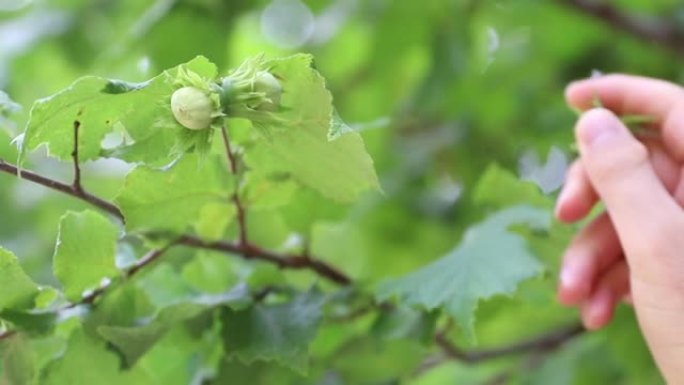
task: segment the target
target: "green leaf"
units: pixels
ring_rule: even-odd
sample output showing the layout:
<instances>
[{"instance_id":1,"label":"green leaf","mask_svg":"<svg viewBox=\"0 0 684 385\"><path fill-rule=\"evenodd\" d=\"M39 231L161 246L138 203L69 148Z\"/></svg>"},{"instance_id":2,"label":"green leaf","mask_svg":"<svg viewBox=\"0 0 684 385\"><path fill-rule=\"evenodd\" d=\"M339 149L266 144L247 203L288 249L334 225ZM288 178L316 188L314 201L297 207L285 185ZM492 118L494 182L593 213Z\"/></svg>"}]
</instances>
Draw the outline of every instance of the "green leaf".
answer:
<instances>
[{"instance_id":1,"label":"green leaf","mask_svg":"<svg viewBox=\"0 0 684 385\"><path fill-rule=\"evenodd\" d=\"M123 353L127 367L132 367L169 329L177 322L197 316L201 312L207 308L201 305L185 304L176 304L162 310L155 319L151 322L142 326L131 327L109 326L102 326L97 329L98 333L106 340L112 344Z\"/></svg>"},{"instance_id":2,"label":"green leaf","mask_svg":"<svg viewBox=\"0 0 684 385\"><path fill-rule=\"evenodd\" d=\"M35 384L35 377L37 373L36 364L36 356L31 346L30 341L20 335L15 335L7 341L3 347L2 358L2 377L0 377L0 383L5 383L13 385L31 385Z\"/></svg>"},{"instance_id":3,"label":"green leaf","mask_svg":"<svg viewBox=\"0 0 684 385\"><path fill-rule=\"evenodd\" d=\"M176 76L178 66L169 71L143 83L136 84L90 76L76 80L70 87L50 97L37 101L31 109L30 118L25 131L22 156L44 143L48 148L48 154L61 160L70 160L74 149L74 125L77 120L80 124L78 149L80 161L96 159L101 155L102 149L101 141L118 125L134 143L122 143L116 150L110 151L111 155L130 161L141 161L150 162L160 159L166 159L173 150L177 137L183 130L173 119L169 104L170 96L173 91L172 79ZM183 65L210 79L215 78L217 71L215 66L202 56Z\"/></svg>"},{"instance_id":4,"label":"green leaf","mask_svg":"<svg viewBox=\"0 0 684 385\"><path fill-rule=\"evenodd\" d=\"M150 303L159 308L162 308L188 300L198 293L182 277L173 265L162 261L150 271L138 278L136 284L146 295L149 299Z\"/></svg>"},{"instance_id":5,"label":"green leaf","mask_svg":"<svg viewBox=\"0 0 684 385\"><path fill-rule=\"evenodd\" d=\"M56 289L48 286L40 287L40 291L38 295L35 299L35 307L38 309L43 309L47 308L55 302L60 296L60 292Z\"/></svg>"},{"instance_id":6,"label":"green leaf","mask_svg":"<svg viewBox=\"0 0 684 385\"><path fill-rule=\"evenodd\" d=\"M322 315L321 308L324 300L322 296L314 291L298 295L289 303L271 305L259 304L240 311L225 309L222 317L223 325L223 341L226 352L237 357L242 361L249 364L255 361L269 361L273 360L301 372L305 372L308 366L307 359L307 351L309 343L314 339Z\"/></svg>"},{"instance_id":7,"label":"green leaf","mask_svg":"<svg viewBox=\"0 0 684 385\"><path fill-rule=\"evenodd\" d=\"M39 335L49 333L53 331L58 317L56 313L50 312L28 312L12 310L5 310L0 313L0 318L12 323L16 329L35 335Z\"/></svg>"},{"instance_id":8,"label":"green leaf","mask_svg":"<svg viewBox=\"0 0 684 385\"><path fill-rule=\"evenodd\" d=\"M123 353L127 366L132 367L159 339L163 337L166 332L177 324L195 317L207 310L219 305L240 306L251 299L245 285L238 285L232 290L220 295L199 297L195 298L195 302L188 302L175 304L163 309L151 320L146 321L143 325L131 327L113 326L101 326L96 330L100 335Z\"/></svg>"},{"instance_id":9,"label":"green leaf","mask_svg":"<svg viewBox=\"0 0 684 385\"><path fill-rule=\"evenodd\" d=\"M46 368L40 383L47 385L91 385L95 384L99 385L144 384L140 379L140 374L133 372L120 372L120 362L115 354L107 350L104 342L95 339L87 335L82 330L75 330L69 339L67 349L63 356L49 364Z\"/></svg>"},{"instance_id":10,"label":"green leaf","mask_svg":"<svg viewBox=\"0 0 684 385\"><path fill-rule=\"evenodd\" d=\"M300 54L283 59L269 61L266 65L277 78L281 80L284 91L282 102L283 108L277 124L261 123L257 125L261 130L263 138L248 154L248 164L259 171L276 171L289 173L302 184L318 191L325 196L338 201L349 202L356 200L359 194L367 190L379 190L379 183L370 157L359 134L350 130L342 135L331 135L339 132L341 123L334 112L332 105L332 95L326 88L325 80L312 66L312 56Z\"/></svg>"},{"instance_id":11,"label":"green leaf","mask_svg":"<svg viewBox=\"0 0 684 385\"><path fill-rule=\"evenodd\" d=\"M202 223L206 220L202 216L203 208L208 207L215 208L217 204L229 201L234 189L233 177L225 167L222 158L212 157L200 162L196 156L187 155L167 169L153 169L146 166L139 166L128 174L124 186L115 200L123 212L128 230L165 230L181 232L192 223ZM233 215L229 210L225 216Z\"/></svg>"},{"instance_id":12,"label":"green leaf","mask_svg":"<svg viewBox=\"0 0 684 385\"><path fill-rule=\"evenodd\" d=\"M386 311L381 312L373 323L372 330L373 334L388 340L407 339L412 339L417 340L424 344L430 343L433 339L437 318L437 312L428 313L405 306L398 306Z\"/></svg>"},{"instance_id":13,"label":"green leaf","mask_svg":"<svg viewBox=\"0 0 684 385\"><path fill-rule=\"evenodd\" d=\"M6 92L0 90L0 128L14 128L14 124L8 120L9 116L21 110L21 106L13 101Z\"/></svg>"},{"instance_id":14,"label":"green leaf","mask_svg":"<svg viewBox=\"0 0 684 385\"><path fill-rule=\"evenodd\" d=\"M98 333L106 340L114 345L123 354L127 367L131 367L156 343L158 339L162 337L167 330L164 326L158 323L152 323L144 326L134 327L102 326L98 328Z\"/></svg>"},{"instance_id":15,"label":"green leaf","mask_svg":"<svg viewBox=\"0 0 684 385\"><path fill-rule=\"evenodd\" d=\"M398 297L402 303L422 307L428 310L442 308L456 319L462 328L472 335L475 310L479 301L500 294L512 294L520 282L541 272L542 266L528 250L522 237L509 231L509 227L514 224L526 223L536 226L549 226L549 216L546 211L539 210L524 206L517 206L496 213L480 223L468 229L461 243L444 257L406 276L381 283L377 291L378 301L384 301L392 297Z\"/></svg>"},{"instance_id":16,"label":"green leaf","mask_svg":"<svg viewBox=\"0 0 684 385\"><path fill-rule=\"evenodd\" d=\"M480 179L473 193L473 200L478 204L482 204L492 206L496 208L502 208L519 204L526 204L538 207L549 208L553 206L553 201L542 193L540 189L532 182L524 181L520 179L510 172L502 168L496 164L492 164L487 169L484 174Z\"/></svg>"},{"instance_id":17,"label":"green leaf","mask_svg":"<svg viewBox=\"0 0 684 385\"><path fill-rule=\"evenodd\" d=\"M116 285L110 288L88 315L83 326L85 331L89 334L96 334L97 328L103 325L112 326L131 326L139 324L143 320L153 317L157 310L148 297L147 293L136 285L128 284Z\"/></svg>"},{"instance_id":18,"label":"green leaf","mask_svg":"<svg viewBox=\"0 0 684 385\"><path fill-rule=\"evenodd\" d=\"M224 292L236 283L237 277L231 260L223 254L213 252L199 251L190 261L183 266L182 273L183 279L194 288L204 293L215 294Z\"/></svg>"},{"instance_id":19,"label":"green leaf","mask_svg":"<svg viewBox=\"0 0 684 385\"><path fill-rule=\"evenodd\" d=\"M23 148L30 151L45 143L48 148L48 154L61 160L71 159L74 148L74 128L77 121L79 125L79 158L84 161L95 159L100 155L100 142L118 119L117 115L133 106L132 101L114 97L102 91L108 83L106 79L89 76L77 80L68 88L50 97L37 101L31 110L25 134Z\"/></svg>"},{"instance_id":20,"label":"green leaf","mask_svg":"<svg viewBox=\"0 0 684 385\"><path fill-rule=\"evenodd\" d=\"M32 307L34 303L34 298L39 294L39 289L23 270L14 254L7 250L0 248L0 279L3 289L0 295L0 310L7 309L24 309Z\"/></svg>"},{"instance_id":21,"label":"green leaf","mask_svg":"<svg viewBox=\"0 0 684 385\"><path fill-rule=\"evenodd\" d=\"M10 114L15 113L21 110L21 106L12 100L8 94L0 89L0 118L5 117Z\"/></svg>"},{"instance_id":22,"label":"green leaf","mask_svg":"<svg viewBox=\"0 0 684 385\"><path fill-rule=\"evenodd\" d=\"M200 237L209 241L214 241L222 238L228 226L235 218L237 210L232 201L209 203L203 206L199 214L198 219L194 224L195 230Z\"/></svg>"},{"instance_id":23,"label":"green leaf","mask_svg":"<svg viewBox=\"0 0 684 385\"><path fill-rule=\"evenodd\" d=\"M74 303L80 300L84 291L96 289L101 283L103 279L117 276L119 272L115 264L115 256L118 233L117 227L99 213L88 210L81 212L69 212L62 217L60 223L57 244L54 256L54 274L63 285L66 298Z\"/></svg>"}]
</instances>

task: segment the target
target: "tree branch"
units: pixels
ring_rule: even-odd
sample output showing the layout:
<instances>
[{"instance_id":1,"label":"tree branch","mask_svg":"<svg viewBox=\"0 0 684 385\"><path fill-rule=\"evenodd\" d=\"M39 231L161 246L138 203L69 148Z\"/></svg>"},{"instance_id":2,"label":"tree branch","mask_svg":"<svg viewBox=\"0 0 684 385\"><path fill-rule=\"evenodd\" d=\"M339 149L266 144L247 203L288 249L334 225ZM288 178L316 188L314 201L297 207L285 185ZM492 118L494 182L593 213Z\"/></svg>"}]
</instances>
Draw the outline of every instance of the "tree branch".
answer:
<instances>
[{"instance_id":1,"label":"tree branch","mask_svg":"<svg viewBox=\"0 0 684 385\"><path fill-rule=\"evenodd\" d=\"M435 335L435 341L445 354L447 358L453 359L467 363L477 363L483 361L500 358L505 356L529 353L546 353L555 350L568 341L582 334L585 330L583 326L579 324L575 324L526 340L502 347L490 349L468 351L464 351L452 344L442 332Z\"/></svg>"},{"instance_id":2,"label":"tree branch","mask_svg":"<svg viewBox=\"0 0 684 385\"><path fill-rule=\"evenodd\" d=\"M91 194L82 189L78 189L71 185L54 180L26 170L19 170L17 166L9 163L0 158L0 171L13 175L21 179L24 179L51 189L58 191L89 203L97 207L123 221L124 219L123 215L117 206L112 203Z\"/></svg>"},{"instance_id":3,"label":"tree branch","mask_svg":"<svg viewBox=\"0 0 684 385\"><path fill-rule=\"evenodd\" d=\"M134 264L130 267L123 271L123 276L128 279L132 277L140 271L151 264L164 254L169 249L177 243L173 242L162 248L153 250L149 252L141 258ZM106 283L85 296L78 302L68 304L59 309L61 311L73 308L80 305L92 304L111 287L113 281L110 280Z\"/></svg>"},{"instance_id":4,"label":"tree branch","mask_svg":"<svg viewBox=\"0 0 684 385\"><path fill-rule=\"evenodd\" d=\"M0 342L1 342L12 337L13 336L18 332L14 330L7 330L7 331L0 333Z\"/></svg>"},{"instance_id":5,"label":"tree branch","mask_svg":"<svg viewBox=\"0 0 684 385\"><path fill-rule=\"evenodd\" d=\"M257 246L247 243L248 244L233 243L224 241L208 242L190 235L184 235L176 242L180 245L184 245L190 247L217 251L240 255L249 260L258 260L273 264L282 269L305 270L310 270L327 279L335 283L342 285L349 285L353 282L351 278L336 268L320 260L304 255L295 255L281 254L261 248Z\"/></svg>"},{"instance_id":6,"label":"tree branch","mask_svg":"<svg viewBox=\"0 0 684 385\"><path fill-rule=\"evenodd\" d=\"M74 179L72 185L73 190L80 193L84 192L81 182L81 173L79 157L79 131L81 123L77 119L74 123L74 148L72 153L74 172Z\"/></svg>"},{"instance_id":7,"label":"tree branch","mask_svg":"<svg viewBox=\"0 0 684 385\"><path fill-rule=\"evenodd\" d=\"M588 0L557 0L561 3L599 19L620 30L650 43L657 43L677 54L684 54L684 32L680 31L674 23L663 20L648 19L625 13L614 6L604 2Z\"/></svg>"},{"instance_id":8,"label":"tree branch","mask_svg":"<svg viewBox=\"0 0 684 385\"><path fill-rule=\"evenodd\" d=\"M224 241L214 242L207 242L191 235L182 235L174 244L197 248L206 249L241 255L246 259L262 260L276 265L280 268L310 270L340 285L349 285L352 281L350 277L334 267L324 262L306 255L285 255L263 249L248 242L236 244ZM26 170L19 171L17 166L8 163L0 158L0 170L18 177L77 198L87 202L113 215L123 221L123 215L116 205L93 195L85 191L76 191L72 186L40 175Z\"/></svg>"},{"instance_id":9,"label":"tree branch","mask_svg":"<svg viewBox=\"0 0 684 385\"><path fill-rule=\"evenodd\" d=\"M241 245L246 245L248 244L245 208L240 199L238 189L237 187L232 199L235 207L239 231L239 239ZM228 160L230 167L231 173L237 177L238 175L237 159L231 147L227 129L224 125L222 128L222 137Z\"/></svg>"}]
</instances>

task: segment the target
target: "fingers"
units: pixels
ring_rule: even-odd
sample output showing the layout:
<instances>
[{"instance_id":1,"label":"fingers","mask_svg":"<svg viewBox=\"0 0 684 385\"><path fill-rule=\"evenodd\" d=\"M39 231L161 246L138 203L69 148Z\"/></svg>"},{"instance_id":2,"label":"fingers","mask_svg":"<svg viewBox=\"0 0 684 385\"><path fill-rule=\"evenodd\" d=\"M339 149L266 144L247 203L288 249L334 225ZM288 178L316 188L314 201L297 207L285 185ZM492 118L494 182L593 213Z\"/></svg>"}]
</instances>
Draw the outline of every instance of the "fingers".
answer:
<instances>
[{"instance_id":1,"label":"fingers","mask_svg":"<svg viewBox=\"0 0 684 385\"><path fill-rule=\"evenodd\" d=\"M565 93L566 99L570 105L581 110L586 110L594 107L594 101L598 96L603 106L619 115L635 114L642 115L647 115L653 118L656 126L661 126L663 141L668 150L677 160L684 161L684 89L674 84L660 80L634 76L615 74L574 82L568 86Z\"/></svg>"},{"instance_id":2,"label":"fingers","mask_svg":"<svg viewBox=\"0 0 684 385\"><path fill-rule=\"evenodd\" d=\"M629 294L629 270L626 261L623 260L611 266L609 270L602 276L596 288L590 297L581 305L581 312L582 320L586 328L591 330L595 330L604 326L612 319L615 308L620 301Z\"/></svg>"},{"instance_id":3,"label":"fingers","mask_svg":"<svg viewBox=\"0 0 684 385\"><path fill-rule=\"evenodd\" d=\"M599 199L581 162L576 160L568 170L565 183L556 203L555 215L561 222L572 223L582 219L588 215ZM649 141L645 142L648 149L651 164L657 176L670 194L674 196L677 202L684 207L684 174L679 166L666 152L660 143Z\"/></svg>"},{"instance_id":4,"label":"fingers","mask_svg":"<svg viewBox=\"0 0 684 385\"><path fill-rule=\"evenodd\" d=\"M565 184L560 194L556 204L555 215L560 221L567 223L571 223L586 217L598 200L598 197L592 186L590 181L582 165L579 161L575 161L568 170Z\"/></svg>"},{"instance_id":5,"label":"fingers","mask_svg":"<svg viewBox=\"0 0 684 385\"><path fill-rule=\"evenodd\" d=\"M592 185L607 207L628 258L634 250L643 246L645 233L653 232L670 223L679 215L679 208L657 176L649 160L649 155L644 145L635 139L614 114L604 109L595 109L585 113L577 123L576 134L580 149L581 161ZM659 224L650 226L644 224Z\"/></svg>"},{"instance_id":6,"label":"fingers","mask_svg":"<svg viewBox=\"0 0 684 385\"><path fill-rule=\"evenodd\" d=\"M614 264L622 258L622 250L618 237L607 213L603 213L582 230L575 238L564 254L557 299L565 305L576 305L586 300L593 291L602 273L610 266Z\"/></svg>"},{"instance_id":7,"label":"fingers","mask_svg":"<svg viewBox=\"0 0 684 385\"><path fill-rule=\"evenodd\" d=\"M585 110L595 107L594 102L597 96L604 107L618 114L638 114L649 115L661 121L679 104L684 100L684 89L674 84L665 81L643 77L618 74L612 74L594 78L577 81L570 84L566 89L565 95L568 102L572 107Z\"/></svg>"}]
</instances>

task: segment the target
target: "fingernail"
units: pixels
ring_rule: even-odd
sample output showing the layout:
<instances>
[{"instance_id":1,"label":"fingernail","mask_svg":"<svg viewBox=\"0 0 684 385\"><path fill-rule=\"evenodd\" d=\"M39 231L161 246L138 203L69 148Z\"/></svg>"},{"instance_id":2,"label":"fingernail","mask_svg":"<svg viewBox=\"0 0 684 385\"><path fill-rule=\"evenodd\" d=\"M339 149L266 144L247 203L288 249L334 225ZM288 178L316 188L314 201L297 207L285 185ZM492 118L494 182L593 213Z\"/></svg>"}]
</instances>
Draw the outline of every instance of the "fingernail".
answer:
<instances>
[{"instance_id":1,"label":"fingernail","mask_svg":"<svg viewBox=\"0 0 684 385\"><path fill-rule=\"evenodd\" d=\"M578 135L581 142L588 146L593 146L614 136L620 133L621 128L618 120L612 113L607 110L600 108L596 108L587 112L583 115L579 124L579 130Z\"/></svg>"},{"instance_id":2,"label":"fingernail","mask_svg":"<svg viewBox=\"0 0 684 385\"><path fill-rule=\"evenodd\" d=\"M560 282L564 289L569 290L577 290L581 285L582 280L580 268L576 264L570 263L565 263L562 268L560 275Z\"/></svg>"}]
</instances>

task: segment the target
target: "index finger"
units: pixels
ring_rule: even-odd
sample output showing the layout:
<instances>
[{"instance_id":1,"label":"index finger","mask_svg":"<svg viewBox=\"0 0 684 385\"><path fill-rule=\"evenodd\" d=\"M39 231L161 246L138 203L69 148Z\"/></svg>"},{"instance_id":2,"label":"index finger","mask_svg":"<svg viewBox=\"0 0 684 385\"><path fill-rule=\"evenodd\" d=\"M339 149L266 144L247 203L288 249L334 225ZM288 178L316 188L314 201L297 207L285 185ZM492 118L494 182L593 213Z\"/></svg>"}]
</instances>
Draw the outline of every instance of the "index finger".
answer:
<instances>
[{"instance_id":1,"label":"index finger","mask_svg":"<svg viewBox=\"0 0 684 385\"><path fill-rule=\"evenodd\" d=\"M612 74L599 77L573 82L566 88L565 95L568 105L581 110L586 110L594 107L594 102L598 97L604 107L619 115L646 115L653 118L654 124L661 128L663 142L668 151L678 160L684 160L684 88L666 81L644 77L620 74Z\"/></svg>"}]
</instances>

